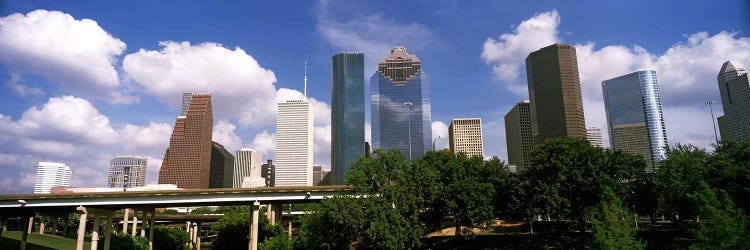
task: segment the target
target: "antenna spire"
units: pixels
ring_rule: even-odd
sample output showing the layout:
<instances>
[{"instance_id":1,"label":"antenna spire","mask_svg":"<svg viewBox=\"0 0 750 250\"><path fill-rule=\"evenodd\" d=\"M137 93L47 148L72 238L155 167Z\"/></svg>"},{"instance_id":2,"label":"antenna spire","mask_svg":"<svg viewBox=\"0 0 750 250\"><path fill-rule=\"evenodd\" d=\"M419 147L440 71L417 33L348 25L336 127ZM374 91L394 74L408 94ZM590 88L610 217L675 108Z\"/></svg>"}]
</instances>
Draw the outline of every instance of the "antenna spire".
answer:
<instances>
[{"instance_id":1,"label":"antenna spire","mask_svg":"<svg viewBox=\"0 0 750 250\"><path fill-rule=\"evenodd\" d=\"M305 64L304 79L304 95L306 100L307 94L306 96L307 84L307 79L308 81L307 74L307 63L305 60Z\"/></svg>"}]
</instances>

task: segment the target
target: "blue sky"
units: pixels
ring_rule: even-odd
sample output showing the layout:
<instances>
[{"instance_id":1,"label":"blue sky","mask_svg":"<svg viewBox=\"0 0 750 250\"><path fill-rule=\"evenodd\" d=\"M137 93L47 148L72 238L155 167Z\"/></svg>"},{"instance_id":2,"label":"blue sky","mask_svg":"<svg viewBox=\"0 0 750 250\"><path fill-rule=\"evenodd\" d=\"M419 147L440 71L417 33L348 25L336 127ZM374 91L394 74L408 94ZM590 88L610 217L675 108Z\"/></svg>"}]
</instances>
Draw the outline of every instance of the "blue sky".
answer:
<instances>
[{"instance_id":1,"label":"blue sky","mask_svg":"<svg viewBox=\"0 0 750 250\"><path fill-rule=\"evenodd\" d=\"M430 76L434 136L447 134L446 126L452 118L481 117L484 123L485 154L506 158L503 116L517 102L527 97L523 60L529 52L558 41L577 45L587 125L605 128L600 82L645 67L658 69L670 145L679 142L707 146L714 140L710 116L703 102L709 98L719 100L715 76L724 60L735 60L750 65L749 9L747 1L577 1L564 4L554 1L422 1L276 1L264 3L237 1L205 2L167 1L104 2L100 1L0 1L0 135L0 193L31 192L37 161L61 161L73 168L75 186L104 186L108 159L115 154L135 154L149 157L148 182L156 182L159 167L176 116L182 91L210 91L214 96L215 125L213 138L231 149L250 147L272 159L276 101L300 95L304 62L308 61L308 95L314 98L316 123L315 162L327 167L330 161L330 56L341 51L365 51L367 75L374 73L375 63L395 45L403 45L422 60L423 68Z\"/></svg>"}]
</instances>

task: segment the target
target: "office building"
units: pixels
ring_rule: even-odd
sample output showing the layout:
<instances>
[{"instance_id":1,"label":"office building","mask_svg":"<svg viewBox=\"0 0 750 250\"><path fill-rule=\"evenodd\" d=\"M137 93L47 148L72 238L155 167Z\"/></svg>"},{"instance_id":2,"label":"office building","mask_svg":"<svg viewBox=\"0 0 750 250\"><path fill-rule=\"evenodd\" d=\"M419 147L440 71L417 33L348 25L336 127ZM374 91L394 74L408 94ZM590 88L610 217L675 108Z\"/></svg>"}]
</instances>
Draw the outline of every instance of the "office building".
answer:
<instances>
[{"instance_id":1,"label":"office building","mask_svg":"<svg viewBox=\"0 0 750 250\"><path fill-rule=\"evenodd\" d=\"M463 152L469 157L477 156L484 157L483 152L482 127L480 118L465 118L461 119L453 119L449 127L449 134L450 148L451 152L455 154Z\"/></svg>"},{"instance_id":2,"label":"office building","mask_svg":"<svg viewBox=\"0 0 750 250\"><path fill-rule=\"evenodd\" d=\"M238 188L242 187L245 179L249 177L249 179L252 183L244 186L251 186L256 187L263 186L267 186L266 180L262 175L262 171L261 160L262 156L258 153L247 148L244 148L236 151L236 157L234 163L233 187Z\"/></svg>"},{"instance_id":3,"label":"office building","mask_svg":"<svg viewBox=\"0 0 750 250\"><path fill-rule=\"evenodd\" d=\"M660 95L658 85L656 70L641 70L601 82L607 119L609 129L610 143L613 150L619 150L629 153L643 156L648 166L655 167L658 162L666 156L667 138L663 115Z\"/></svg>"},{"instance_id":4,"label":"office building","mask_svg":"<svg viewBox=\"0 0 750 250\"><path fill-rule=\"evenodd\" d=\"M434 139L433 140L433 145L432 150L435 151L445 151L445 149L449 149L447 150L450 151L450 146L449 137L439 136Z\"/></svg>"},{"instance_id":5,"label":"office building","mask_svg":"<svg viewBox=\"0 0 750 250\"><path fill-rule=\"evenodd\" d=\"M291 100L284 102L278 103L276 156L275 167L274 186L313 186L312 178L313 150L313 113L309 100L304 100Z\"/></svg>"},{"instance_id":6,"label":"office building","mask_svg":"<svg viewBox=\"0 0 750 250\"><path fill-rule=\"evenodd\" d=\"M68 187L71 185L71 181L72 173L70 167L62 163L48 162L39 162L38 165L35 184L34 189L34 194L46 194L51 193L52 187Z\"/></svg>"},{"instance_id":7,"label":"office building","mask_svg":"<svg viewBox=\"0 0 750 250\"><path fill-rule=\"evenodd\" d=\"M314 166L313 169L313 182L314 186L317 186L322 185L322 181L326 176L331 174L333 172L331 171L326 171L322 169L322 166ZM325 185L333 185L329 183L325 183Z\"/></svg>"},{"instance_id":8,"label":"office building","mask_svg":"<svg viewBox=\"0 0 750 250\"><path fill-rule=\"evenodd\" d=\"M331 174L336 184L344 184L344 176L351 168L352 164L365 155L364 140L365 133L364 128L365 122L364 53L340 53L332 56L332 88L331 111Z\"/></svg>"},{"instance_id":9,"label":"office building","mask_svg":"<svg viewBox=\"0 0 750 250\"><path fill-rule=\"evenodd\" d=\"M158 184L175 184L179 188L189 189L198 188L209 188L209 178L210 174L213 120L211 98L210 94L202 93L193 93L183 96L183 110L176 120L159 174Z\"/></svg>"},{"instance_id":10,"label":"office building","mask_svg":"<svg viewBox=\"0 0 750 250\"><path fill-rule=\"evenodd\" d=\"M719 86L724 115L718 118L722 141L731 141L750 140L750 83L747 72L739 63L727 61L723 64L717 77L717 81Z\"/></svg>"},{"instance_id":11,"label":"office building","mask_svg":"<svg viewBox=\"0 0 750 250\"><path fill-rule=\"evenodd\" d=\"M216 142L212 142L210 171L209 184L209 188L233 188L233 172L235 157L220 144Z\"/></svg>"},{"instance_id":12,"label":"office building","mask_svg":"<svg viewBox=\"0 0 750 250\"><path fill-rule=\"evenodd\" d=\"M526 59L526 66L530 103L530 113L532 121L532 133L535 146L543 143L549 139L561 137L571 137L586 138L586 130L576 52L575 46L566 44L554 44L530 53Z\"/></svg>"},{"instance_id":13,"label":"office building","mask_svg":"<svg viewBox=\"0 0 750 250\"><path fill-rule=\"evenodd\" d=\"M516 104L504 117L507 149L508 157L508 164L513 166L521 173L525 168L530 166L531 162L531 152L533 149L533 141L531 125L530 104L529 100L525 100Z\"/></svg>"},{"instance_id":14,"label":"office building","mask_svg":"<svg viewBox=\"0 0 750 250\"><path fill-rule=\"evenodd\" d=\"M604 148L604 146L602 138L601 129L597 127L587 127L587 135L586 137L590 144L595 147Z\"/></svg>"},{"instance_id":15,"label":"office building","mask_svg":"<svg viewBox=\"0 0 750 250\"><path fill-rule=\"evenodd\" d=\"M147 160L145 157L133 156L115 156L110 162L108 173L108 180L107 187L110 188L122 188L121 189L145 186L147 164Z\"/></svg>"},{"instance_id":16,"label":"office building","mask_svg":"<svg viewBox=\"0 0 750 250\"><path fill-rule=\"evenodd\" d=\"M371 78L371 104L372 142L373 150L398 150L408 159L417 159L423 156L431 147L432 140L431 129L431 109L429 93L429 85L427 75L421 69L421 62L417 56L408 53L406 47L394 47L389 55L382 59L378 65L378 69Z\"/></svg>"},{"instance_id":17,"label":"office building","mask_svg":"<svg viewBox=\"0 0 750 250\"><path fill-rule=\"evenodd\" d=\"M266 183L266 187L274 187L275 173L275 165L274 165L272 160L268 159L266 164L262 164L261 167L261 177L265 179Z\"/></svg>"}]
</instances>

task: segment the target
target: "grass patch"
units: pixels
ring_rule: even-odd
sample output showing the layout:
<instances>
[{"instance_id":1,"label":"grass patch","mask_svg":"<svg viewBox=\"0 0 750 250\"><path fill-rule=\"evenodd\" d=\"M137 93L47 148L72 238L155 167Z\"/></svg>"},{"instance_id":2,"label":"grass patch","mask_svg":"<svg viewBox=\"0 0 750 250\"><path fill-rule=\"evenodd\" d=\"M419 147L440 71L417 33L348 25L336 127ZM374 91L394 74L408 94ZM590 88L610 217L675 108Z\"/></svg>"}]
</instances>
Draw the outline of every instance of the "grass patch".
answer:
<instances>
[{"instance_id":1,"label":"grass patch","mask_svg":"<svg viewBox=\"0 0 750 250\"><path fill-rule=\"evenodd\" d=\"M60 249L65 250L69 249L73 250L76 249L76 240L59 236L44 234L46 235L40 235L36 233L28 234L27 243L27 250L41 250ZM0 237L0 249L20 249L22 231L7 231L3 233L3 237ZM90 241L84 241L84 249L90 249Z\"/></svg>"}]
</instances>

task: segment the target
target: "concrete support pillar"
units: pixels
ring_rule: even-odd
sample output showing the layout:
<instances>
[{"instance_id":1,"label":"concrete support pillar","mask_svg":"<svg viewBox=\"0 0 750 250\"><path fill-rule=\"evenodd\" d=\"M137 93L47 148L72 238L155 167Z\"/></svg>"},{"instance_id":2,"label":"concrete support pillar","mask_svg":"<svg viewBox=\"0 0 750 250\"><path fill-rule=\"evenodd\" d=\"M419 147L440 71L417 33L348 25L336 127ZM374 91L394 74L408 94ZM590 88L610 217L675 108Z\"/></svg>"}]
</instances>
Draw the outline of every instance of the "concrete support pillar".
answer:
<instances>
[{"instance_id":1,"label":"concrete support pillar","mask_svg":"<svg viewBox=\"0 0 750 250\"><path fill-rule=\"evenodd\" d=\"M43 222L40 222L39 233L40 235L44 235L45 227L45 222L41 221Z\"/></svg>"},{"instance_id":2,"label":"concrete support pillar","mask_svg":"<svg viewBox=\"0 0 750 250\"><path fill-rule=\"evenodd\" d=\"M83 250L84 241L86 226L87 214L85 208L81 207L78 208L79 213L81 213L80 216L79 225L77 233L77 239L76 250Z\"/></svg>"},{"instance_id":3,"label":"concrete support pillar","mask_svg":"<svg viewBox=\"0 0 750 250\"><path fill-rule=\"evenodd\" d=\"M0 236L1 238L3 234L6 230L6 228L5 223L6 225L5 217L0 217Z\"/></svg>"},{"instance_id":4,"label":"concrete support pillar","mask_svg":"<svg viewBox=\"0 0 750 250\"><path fill-rule=\"evenodd\" d=\"M22 250L26 250L27 248L28 231L22 229L21 244L20 249ZM21 217L21 222L19 222L23 225L21 228L24 226L27 226L28 220L29 222L28 217L24 216L25 217Z\"/></svg>"},{"instance_id":5,"label":"concrete support pillar","mask_svg":"<svg viewBox=\"0 0 750 250\"><path fill-rule=\"evenodd\" d=\"M250 227L249 244L249 250L257 250L258 236L258 229L259 211L260 203L257 201L255 201L252 206L252 215Z\"/></svg>"},{"instance_id":6,"label":"concrete support pillar","mask_svg":"<svg viewBox=\"0 0 750 250\"><path fill-rule=\"evenodd\" d=\"M202 223L200 222L198 222L196 226L197 230L196 231L196 244L197 248L195 249L200 250L201 248L201 239Z\"/></svg>"},{"instance_id":7,"label":"concrete support pillar","mask_svg":"<svg viewBox=\"0 0 750 250\"><path fill-rule=\"evenodd\" d=\"M132 219L132 221L131 236L134 237L136 236L137 228L138 219L137 218L134 211L133 221Z\"/></svg>"},{"instance_id":8,"label":"concrete support pillar","mask_svg":"<svg viewBox=\"0 0 750 250\"><path fill-rule=\"evenodd\" d=\"M123 210L123 214L122 227L122 233L127 234L127 230L129 219L129 214L130 210L126 208L126 209Z\"/></svg>"},{"instance_id":9,"label":"concrete support pillar","mask_svg":"<svg viewBox=\"0 0 750 250\"><path fill-rule=\"evenodd\" d=\"M274 204L273 206L274 214L274 218L272 221L272 225L276 225L282 223L282 204Z\"/></svg>"},{"instance_id":10,"label":"concrete support pillar","mask_svg":"<svg viewBox=\"0 0 750 250\"><path fill-rule=\"evenodd\" d=\"M267 204L266 207L266 216L268 221L271 222L273 218L271 217L273 217L272 210L272 206L271 204Z\"/></svg>"},{"instance_id":11,"label":"concrete support pillar","mask_svg":"<svg viewBox=\"0 0 750 250\"><path fill-rule=\"evenodd\" d=\"M31 234L33 230L34 220L34 216L30 216L32 217L29 217L28 222L27 233Z\"/></svg>"},{"instance_id":12,"label":"concrete support pillar","mask_svg":"<svg viewBox=\"0 0 750 250\"><path fill-rule=\"evenodd\" d=\"M194 239L193 232L194 232L192 227L192 223L188 221L187 224L187 229L190 241L189 239L189 241L188 245L189 249L193 249L193 245Z\"/></svg>"},{"instance_id":13,"label":"concrete support pillar","mask_svg":"<svg viewBox=\"0 0 750 250\"><path fill-rule=\"evenodd\" d=\"M153 250L153 239L155 223L155 211L153 210L151 210L149 215L149 221L148 225L149 231L148 237L149 241L149 250Z\"/></svg>"},{"instance_id":14,"label":"concrete support pillar","mask_svg":"<svg viewBox=\"0 0 750 250\"><path fill-rule=\"evenodd\" d=\"M197 238L198 234L197 223L192 223L191 226L192 232L191 237L192 235L191 241L193 245L192 249L197 250L199 246Z\"/></svg>"},{"instance_id":15,"label":"concrete support pillar","mask_svg":"<svg viewBox=\"0 0 750 250\"><path fill-rule=\"evenodd\" d=\"M292 237L292 232L293 228L291 218L288 222L288 238L291 239Z\"/></svg>"},{"instance_id":16,"label":"concrete support pillar","mask_svg":"<svg viewBox=\"0 0 750 250\"><path fill-rule=\"evenodd\" d=\"M106 218L105 233L105 240L103 248L103 250L110 250L111 237L112 229L112 218L111 216Z\"/></svg>"},{"instance_id":17,"label":"concrete support pillar","mask_svg":"<svg viewBox=\"0 0 750 250\"><path fill-rule=\"evenodd\" d=\"M95 215L93 224L93 228L91 236L91 250L97 250L99 237L100 217Z\"/></svg>"}]
</instances>

